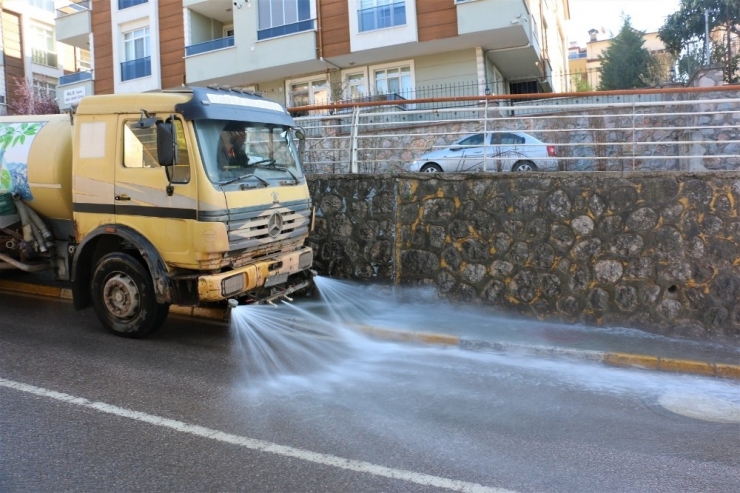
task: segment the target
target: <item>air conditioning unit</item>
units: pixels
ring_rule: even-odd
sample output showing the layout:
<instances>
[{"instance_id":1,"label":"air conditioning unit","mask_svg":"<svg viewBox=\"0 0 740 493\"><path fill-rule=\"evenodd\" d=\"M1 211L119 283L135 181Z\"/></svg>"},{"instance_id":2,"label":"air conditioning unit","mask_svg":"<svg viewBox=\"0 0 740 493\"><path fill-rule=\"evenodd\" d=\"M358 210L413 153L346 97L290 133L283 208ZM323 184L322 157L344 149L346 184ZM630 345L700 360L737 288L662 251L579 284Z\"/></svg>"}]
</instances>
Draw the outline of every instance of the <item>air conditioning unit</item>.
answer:
<instances>
[{"instance_id":1,"label":"air conditioning unit","mask_svg":"<svg viewBox=\"0 0 740 493\"><path fill-rule=\"evenodd\" d=\"M476 0L454 0L454 3L457 4L467 3L469 2L478 1Z\"/></svg>"}]
</instances>

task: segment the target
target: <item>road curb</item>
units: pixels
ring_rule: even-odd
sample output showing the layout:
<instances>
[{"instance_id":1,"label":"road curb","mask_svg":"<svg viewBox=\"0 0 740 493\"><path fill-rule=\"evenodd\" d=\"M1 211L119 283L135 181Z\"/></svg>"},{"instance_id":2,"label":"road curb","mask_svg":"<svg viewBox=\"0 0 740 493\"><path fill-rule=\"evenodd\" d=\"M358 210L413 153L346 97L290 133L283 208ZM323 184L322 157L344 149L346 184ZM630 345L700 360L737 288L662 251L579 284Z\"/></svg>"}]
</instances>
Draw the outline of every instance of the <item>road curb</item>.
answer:
<instances>
[{"instance_id":1,"label":"road curb","mask_svg":"<svg viewBox=\"0 0 740 493\"><path fill-rule=\"evenodd\" d=\"M27 283L22 283L4 280L0 280L0 291L5 291L14 293L18 293L49 297L72 300L72 293L71 289L43 285L39 285Z\"/></svg>"},{"instance_id":2,"label":"road curb","mask_svg":"<svg viewBox=\"0 0 740 493\"><path fill-rule=\"evenodd\" d=\"M406 331L388 328L363 325L355 326L355 328L371 337L390 341L418 343L434 345L458 347L465 350L500 352L516 352L548 357L578 359L618 367L645 369L657 371L698 375L740 380L740 365L727 364L659 357L648 355L575 349L558 347L527 345L514 343L469 339L449 334ZM72 300L71 289L27 283L0 280L0 291ZM192 318L224 321L224 310L210 308L170 306L170 314Z\"/></svg>"}]
</instances>

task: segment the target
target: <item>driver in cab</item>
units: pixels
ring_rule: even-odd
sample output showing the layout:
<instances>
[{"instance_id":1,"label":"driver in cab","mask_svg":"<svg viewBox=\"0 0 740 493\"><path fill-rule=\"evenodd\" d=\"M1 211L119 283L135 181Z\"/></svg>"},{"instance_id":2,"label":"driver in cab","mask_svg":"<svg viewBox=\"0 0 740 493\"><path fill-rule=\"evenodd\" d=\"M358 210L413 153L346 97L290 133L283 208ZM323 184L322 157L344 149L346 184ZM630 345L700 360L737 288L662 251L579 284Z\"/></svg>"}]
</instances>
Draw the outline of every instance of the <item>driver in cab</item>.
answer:
<instances>
[{"instance_id":1,"label":"driver in cab","mask_svg":"<svg viewBox=\"0 0 740 493\"><path fill-rule=\"evenodd\" d=\"M249 163L249 157L246 151L246 132L244 128L230 127L226 127L222 133L222 150L219 154L219 163L221 168L232 167L246 167Z\"/></svg>"}]
</instances>

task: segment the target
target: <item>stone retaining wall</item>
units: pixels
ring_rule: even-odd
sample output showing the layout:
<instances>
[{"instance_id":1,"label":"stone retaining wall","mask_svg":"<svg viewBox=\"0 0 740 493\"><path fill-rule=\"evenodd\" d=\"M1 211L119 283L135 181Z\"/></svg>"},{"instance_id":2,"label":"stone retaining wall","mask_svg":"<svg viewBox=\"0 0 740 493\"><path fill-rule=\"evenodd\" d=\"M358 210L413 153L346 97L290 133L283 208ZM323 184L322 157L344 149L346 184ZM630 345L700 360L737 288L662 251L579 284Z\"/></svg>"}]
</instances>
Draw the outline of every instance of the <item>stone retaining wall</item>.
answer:
<instances>
[{"instance_id":1,"label":"stone retaining wall","mask_svg":"<svg viewBox=\"0 0 740 493\"><path fill-rule=\"evenodd\" d=\"M740 344L740 264L738 260L740 233L740 172L713 173L654 172L641 174L565 172L521 174L463 174L319 175L308 178L317 213L317 223L309 241L316 251L315 267L320 273L337 277L398 284L435 286L440 295L463 302L490 304L504 311L552 320L635 327L659 333L709 339Z\"/></svg>"}]
</instances>

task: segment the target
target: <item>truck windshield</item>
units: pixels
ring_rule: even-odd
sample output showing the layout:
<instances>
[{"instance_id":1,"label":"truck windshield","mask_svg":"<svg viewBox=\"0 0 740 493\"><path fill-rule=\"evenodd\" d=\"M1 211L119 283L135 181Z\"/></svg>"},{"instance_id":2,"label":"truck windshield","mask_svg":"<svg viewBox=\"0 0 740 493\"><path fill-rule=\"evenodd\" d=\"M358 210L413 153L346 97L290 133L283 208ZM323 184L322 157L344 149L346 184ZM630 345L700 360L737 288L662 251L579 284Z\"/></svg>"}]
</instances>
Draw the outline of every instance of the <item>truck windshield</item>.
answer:
<instances>
[{"instance_id":1,"label":"truck windshield","mask_svg":"<svg viewBox=\"0 0 740 493\"><path fill-rule=\"evenodd\" d=\"M194 123L202 160L208 177L214 184L221 185L236 183L251 176L256 178L255 182L269 185L274 180L283 181L287 179L298 183L303 174L294 140L294 133L291 127L247 122L241 122L222 120L196 120Z\"/></svg>"}]
</instances>

